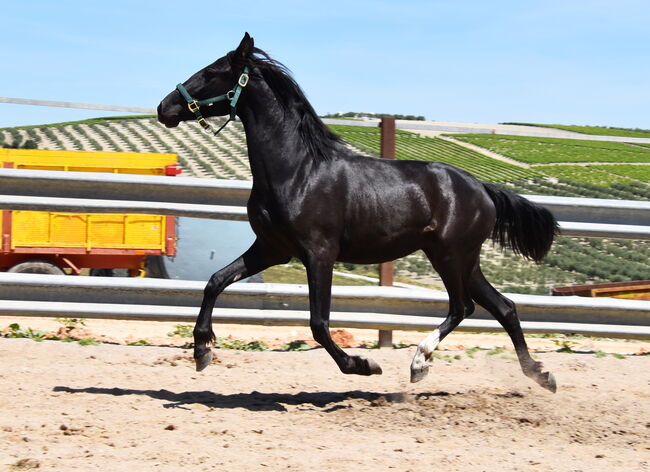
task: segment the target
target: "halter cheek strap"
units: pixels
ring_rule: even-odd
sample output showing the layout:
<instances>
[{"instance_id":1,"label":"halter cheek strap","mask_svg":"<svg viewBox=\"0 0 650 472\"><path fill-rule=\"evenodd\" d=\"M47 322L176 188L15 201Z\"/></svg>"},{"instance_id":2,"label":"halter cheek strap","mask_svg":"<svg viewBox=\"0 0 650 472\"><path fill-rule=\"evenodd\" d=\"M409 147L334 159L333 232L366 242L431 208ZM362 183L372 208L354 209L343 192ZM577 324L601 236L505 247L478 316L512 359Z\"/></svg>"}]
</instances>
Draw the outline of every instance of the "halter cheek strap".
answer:
<instances>
[{"instance_id":1,"label":"halter cheek strap","mask_svg":"<svg viewBox=\"0 0 650 472\"><path fill-rule=\"evenodd\" d=\"M195 116L198 122L205 131L212 131L215 136L231 121L235 120L236 116L236 106L242 92L249 82L249 67L245 66L234 88L224 94L214 97L202 100L197 100L193 99L187 90L182 84L178 84L176 88L188 103L188 108ZM200 108L202 106L209 106L222 101L229 101L230 113L229 117L226 121L217 131L213 131L210 125L202 115Z\"/></svg>"}]
</instances>

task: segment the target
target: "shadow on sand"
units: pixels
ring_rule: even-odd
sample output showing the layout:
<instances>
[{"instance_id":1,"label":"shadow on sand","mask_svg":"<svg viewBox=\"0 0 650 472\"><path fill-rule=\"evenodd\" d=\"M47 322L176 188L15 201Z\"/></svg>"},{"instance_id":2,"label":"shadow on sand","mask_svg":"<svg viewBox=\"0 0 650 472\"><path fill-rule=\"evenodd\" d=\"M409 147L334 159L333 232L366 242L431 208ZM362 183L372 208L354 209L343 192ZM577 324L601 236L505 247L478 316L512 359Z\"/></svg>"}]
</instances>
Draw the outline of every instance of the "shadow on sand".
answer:
<instances>
[{"instance_id":1,"label":"shadow on sand","mask_svg":"<svg viewBox=\"0 0 650 472\"><path fill-rule=\"evenodd\" d=\"M254 391L247 393L223 394L206 391L193 391L176 393L168 390L140 390L132 389L91 387L83 388L74 388L62 386L56 386L53 391L75 394L84 394L122 396L128 395L145 396L155 399L164 401L163 408L182 408L186 405L201 404L211 408L226 409L242 408L252 411L287 411L286 405L293 406L311 406L319 408L326 412L330 412L349 407L345 402L362 400L371 405L390 403L399 403L407 401L407 395L403 393L379 393L363 391L333 392L266 393ZM424 394L420 393L416 397L423 395L430 396L448 396L449 392L437 392Z\"/></svg>"}]
</instances>

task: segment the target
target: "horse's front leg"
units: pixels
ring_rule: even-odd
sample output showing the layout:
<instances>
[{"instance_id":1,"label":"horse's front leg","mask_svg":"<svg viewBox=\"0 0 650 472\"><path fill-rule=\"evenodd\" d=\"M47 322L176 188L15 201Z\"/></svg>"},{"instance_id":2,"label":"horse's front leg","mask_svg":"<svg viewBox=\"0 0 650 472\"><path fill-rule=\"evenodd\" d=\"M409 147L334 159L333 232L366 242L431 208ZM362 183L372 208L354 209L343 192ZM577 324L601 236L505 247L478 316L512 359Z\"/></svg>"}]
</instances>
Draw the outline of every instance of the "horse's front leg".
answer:
<instances>
[{"instance_id":1,"label":"horse's front leg","mask_svg":"<svg viewBox=\"0 0 650 472\"><path fill-rule=\"evenodd\" d=\"M217 297L231 284L239 280L256 274L274 265L289 261L289 257L282 257L278 254L264 248L257 239L250 248L243 254L230 264L212 275L204 290L204 294L199 314L193 331L194 339L194 357L197 371L203 370L211 363L212 357L211 346L216 338L212 328L212 314Z\"/></svg>"},{"instance_id":2,"label":"horse's front leg","mask_svg":"<svg viewBox=\"0 0 650 472\"><path fill-rule=\"evenodd\" d=\"M381 367L372 360L357 356L350 356L335 344L330 335L329 326L333 261L323 257L309 256L305 262L308 277L310 308L310 326L314 339L325 348L344 374L370 375L383 373Z\"/></svg>"}]
</instances>

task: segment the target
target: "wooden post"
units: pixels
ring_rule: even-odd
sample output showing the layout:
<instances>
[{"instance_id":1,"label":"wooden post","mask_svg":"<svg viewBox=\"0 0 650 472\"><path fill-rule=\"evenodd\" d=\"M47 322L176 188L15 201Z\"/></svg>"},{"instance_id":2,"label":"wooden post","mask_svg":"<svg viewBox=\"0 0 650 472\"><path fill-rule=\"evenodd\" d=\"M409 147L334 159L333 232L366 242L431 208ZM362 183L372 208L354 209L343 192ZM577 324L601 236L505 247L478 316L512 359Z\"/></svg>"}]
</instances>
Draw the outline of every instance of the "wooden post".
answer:
<instances>
[{"instance_id":1,"label":"wooden post","mask_svg":"<svg viewBox=\"0 0 650 472\"><path fill-rule=\"evenodd\" d=\"M389 262L381 263L379 266L379 286L393 286L394 265L394 261Z\"/></svg>"},{"instance_id":2,"label":"wooden post","mask_svg":"<svg viewBox=\"0 0 650 472\"><path fill-rule=\"evenodd\" d=\"M381 130L380 135L380 153L382 158L395 159L396 155L395 119L391 117L383 117L379 125Z\"/></svg>"},{"instance_id":3,"label":"wooden post","mask_svg":"<svg viewBox=\"0 0 650 472\"><path fill-rule=\"evenodd\" d=\"M391 117L383 117L379 125L381 130L380 135L380 150L382 158L392 159L396 159L396 146L395 123L395 119ZM394 274L394 261L379 264L379 286L392 286ZM379 337L378 344L379 348L392 348L392 331L388 330L379 330Z\"/></svg>"},{"instance_id":4,"label":"wooden post","mask_svg":"<svg viewBox=\"0 0 650 472\"><path fill-rule=\"evenodd\" d=\"M393 332L390 330L378 330L378 346L381 350L381 348L393 348L393 335L392 337Z\"/></svg>"}]
</instances>

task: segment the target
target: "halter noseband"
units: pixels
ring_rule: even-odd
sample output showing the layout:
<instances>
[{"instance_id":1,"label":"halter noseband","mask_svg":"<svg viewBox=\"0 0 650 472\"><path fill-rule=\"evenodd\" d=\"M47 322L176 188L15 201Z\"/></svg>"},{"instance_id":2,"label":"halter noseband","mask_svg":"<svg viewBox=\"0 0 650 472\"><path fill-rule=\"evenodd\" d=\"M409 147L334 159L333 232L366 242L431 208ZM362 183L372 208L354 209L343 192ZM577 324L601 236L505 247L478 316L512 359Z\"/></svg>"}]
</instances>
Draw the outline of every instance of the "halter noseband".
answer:
<instances>
[{"instance_id":1,"label":"halter noseband","mask_svg":"<svg viewBox=\"0 0 650 472\"><path fill-rule=\"evenodd\" d=\"M204 130L211 131L212 127L210 125L202 115L200 109L201 106L210 106L215 103L223 101L228 101L230 106L230 116L226 121L217 131L213 131L213 135L217 135L229 122L235 119L236 115L236 105L243 90L247 85L249 81L249 67L245 66L234 88L224 94L214 97L202 100L198 100L193 99L185 87L179 83L176 88L188 103L188 108L195 116L198 122Z\"/></svg>"}]
</instances>

